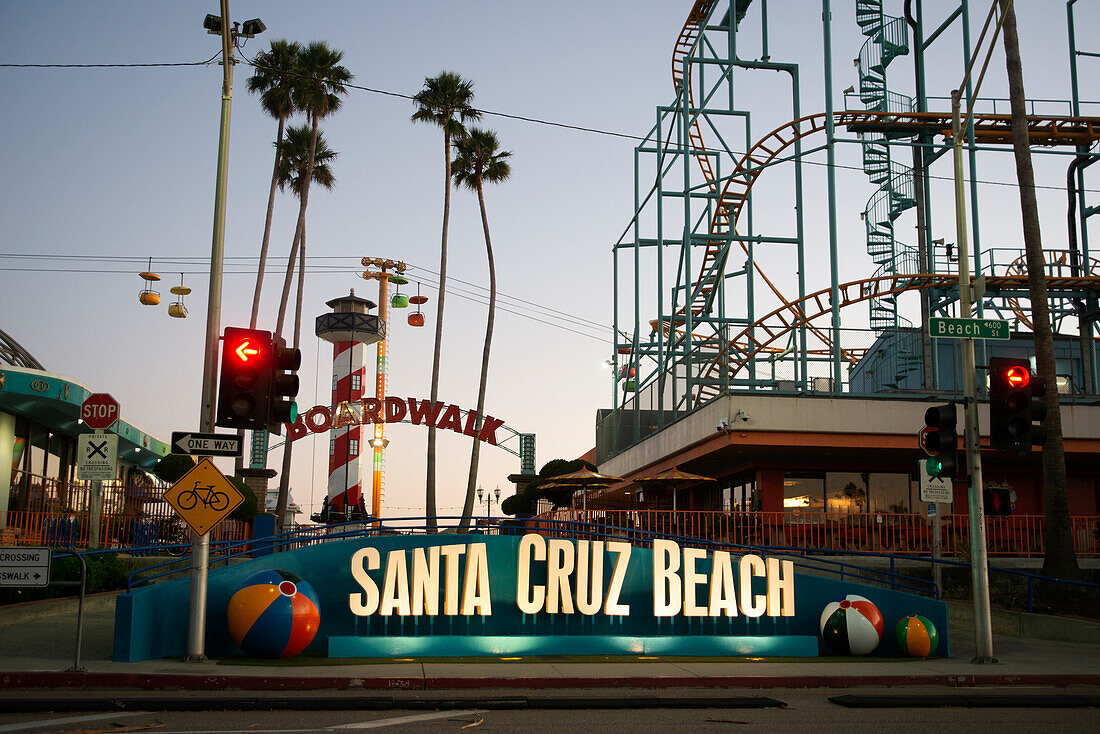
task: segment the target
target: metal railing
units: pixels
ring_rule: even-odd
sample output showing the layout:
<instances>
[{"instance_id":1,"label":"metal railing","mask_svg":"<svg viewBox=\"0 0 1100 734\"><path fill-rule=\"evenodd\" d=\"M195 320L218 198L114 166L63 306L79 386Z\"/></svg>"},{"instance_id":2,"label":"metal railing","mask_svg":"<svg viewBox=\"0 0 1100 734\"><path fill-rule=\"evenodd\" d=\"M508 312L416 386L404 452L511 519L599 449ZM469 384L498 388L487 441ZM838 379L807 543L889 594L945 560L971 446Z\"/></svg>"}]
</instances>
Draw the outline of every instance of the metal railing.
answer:
<instances>
[{"instance_id":1,"label":"metal railing","mask_svg":"<svg viewBox=\"0 0 1100 734\"><path fill-rule=\"evenodd\" d=\"M561 508L539 515L536 520L582 522L597 526L615 526L645 533L654 532L717 542L774 547L802 547L825 552L875 552L905 555L928 555L932 546L932 523L926 516L907 513L837 513L797 510L774 512L677 511L644 509L579 509ZM1043 556L1045 518L1040 515L1013 515L1008 517L986 516L986 529L989 556ZM967 555L969 551L969 523L967 514L941 515L941 553L946 556ZM1075 552L1080 556L1100 556L1096 534L1100 516L1073 516L1071 520Z\"/></svg>"}]
</instances>

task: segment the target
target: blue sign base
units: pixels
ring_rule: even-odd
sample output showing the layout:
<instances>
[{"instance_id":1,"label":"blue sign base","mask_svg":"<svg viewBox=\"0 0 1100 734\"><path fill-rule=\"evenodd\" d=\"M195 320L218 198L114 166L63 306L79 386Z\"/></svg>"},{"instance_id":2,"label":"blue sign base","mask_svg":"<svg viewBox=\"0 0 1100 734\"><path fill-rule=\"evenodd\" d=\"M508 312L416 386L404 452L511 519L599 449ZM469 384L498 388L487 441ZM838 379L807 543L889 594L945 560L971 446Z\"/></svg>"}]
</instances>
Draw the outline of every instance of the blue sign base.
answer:
<instances>
[{"instance_id":1,"label":"blue sign base","mask_svg":"<svg viewBox=\"0 0 1100 734\"><path fill-rule=\"evenodd\" d=\"M819 648L817 638L809 635L696 637L690 636L583 636L579 635L497 636L328 636L328 658L456 657L501 656L580 655L722 656L817 657Z\"/></svg>"}]
</instances>

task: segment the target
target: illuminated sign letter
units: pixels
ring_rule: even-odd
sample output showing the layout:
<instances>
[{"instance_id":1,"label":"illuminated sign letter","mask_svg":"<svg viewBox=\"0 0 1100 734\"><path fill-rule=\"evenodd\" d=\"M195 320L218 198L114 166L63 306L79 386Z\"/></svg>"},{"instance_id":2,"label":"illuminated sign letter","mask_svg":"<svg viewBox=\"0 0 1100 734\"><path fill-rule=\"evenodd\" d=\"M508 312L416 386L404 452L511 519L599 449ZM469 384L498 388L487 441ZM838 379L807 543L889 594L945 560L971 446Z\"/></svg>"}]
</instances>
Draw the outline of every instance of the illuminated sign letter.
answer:
<instances>
[{"instance_id":1,"label":"illuminated sign letter","mask_svg":"<svg viewBox=\"0 0 1100 734\"><path fill-rule=\"evenodd\" d=\"M682 600L681 580L677 573L680 566L680 548L676 542L654 538L652 549L654 615L660 617L672 617L680 612Z\"/></svg>"},{"instance_id":2,"label":"illuminated sign letter","mask_svg":"<svg viewBox=\"0 0 1100 734\"><path fill-rule=\"evenodd\" d=\"M380 414L382 407L382 403L376 398L363 398L361 401L362 423L379 423L384 422Z\"/></svg>"},{"instance_id":3,"label":"illuminated sign letter","mask_svg":"<svg viewBox=\"0 0 1100 734\"><path fill-rule=\"evenodd\" d=\"M741 557L739 564L740 607L743 614L749 617L759 617L765 614L767 599L764 594L753 595L752 578L765 576L766 566L764 559L757 555L748 554Z\"/></svg>"},{"instance_id":4,"label":"illuminated sign letter","mask_svg":"<svg viewBox=\"0 0 1100 734\"><path fill-rule=\"evenodd\" d=\"M393 397L385 397L385 422L389 423L400 422L403 420L406 414L406 403L399 398Z\"/></svg>"},{"instance_id":5,"label":"illuminated sign letter","mask_svg":"<svg viewBox=\"0 0 1100 734\"><path fill-rule=\"evenodd\" d=\"M417 548L413 549L412 574L412 614L434 616L438 615L438 609L440 578L439 570L440 550L439 546L433 546L429 548Z\"/></svg>"},{"instance_id":6,"label":"illuminated sign letter","mask_svg":"<svg viewBox=\"0 0 1100 734\"><path fill-rule=\"evenodd\" d=\"M697 606L697 586L705 580L705 575L696 571L696 562L706 558L706 550L697 548L685 548L682 553L683 559L683 616L688 617L698 617L705 616L707 612L705 607Z\"/></svg>"},{"instance_id":7,"label":"illuminated sign letter","mask_svg":"<svg viewBox=\"0 0 1100 734\"><path fill-rule=\"evenodd\" d=\"M604 615L629 615L630 611L629 605L619 603L619 598L625 579L632 547L628 542L616 541L606 543L607 551L616 553L617 557L604 605Z\"/></svg>"},{"instance_id":8,"label":"illuminated sign letter","mask_svg":"<svg viewBox=\"0 0 1100 734\"><path fill-rule=\"evenodd\" d=\"M491 445L497 445L496 434L496 430L505 424L503 420L496 419L491 416L486 416L485 421L478 436L478 440L485 442Z\"/></svg>"},{"instance_id":9,"label":"illuminated sign letter","mask_svg":"<svg viewBox=\"0 0 1100 734\"><path fill-rule=\"evenodd\" d=\"M467 558L462 593L461 614L468 616L475 614L491 615L491 598L489 580L487 554L487 545L483 543L473 543L468 546Z\"/></svg>"},{"instance_id":10,"label":"illuminated sign letter","mask_svg":"<svg viewBox=\"0 0 1100 734\"><path fill-rule=\"evenodd\" d=\"M575 549L572 541L564 539L550 539L548 547L547 590L546 612L551 613L558 613L560 600L561 612L567 614L574 614L572 594L569 583L569 575L574 571L574 557Z\"/></svg>"},{"instance_id":11,"label":"illuminated sign letter","mask_svg":"<svg viewBox=\"0 0 1100 734\"><path fill-rule=\"evenodd\" d=\"M413 425L418 425L424 423L429 426L435 426L439 414L443 407L443 403L439 402L431 403L425 399L418 402L415 398L407 398L409 408L408 413L410 421Z\"/></svg>"},{"instance_id":12,"label":"illuminated sign letter","mask_svg":"<svg viewBox=\"0 0 1100 734\"><path fill-rule=\"evenodd\" d=\"M334 414L332 426L334 429L349 425L356 425L360 423L360 417L350 405L345 401L341 401L337 407Z\"/></svg>"},{"instance_id":13,"label":"illuminated sign letter","mask_svg":"<svg viewBox=\"0 0 1100 734\"><path fill-rule=\"evenodd\" d=\"M545 539L540 535L533 533L523 536L519 542L518 557L517 590L517 601L520 611L525 614L536 614L543 609L546 596L545 588L540 585L531 586L530 579L531 561L546 561L546 546Z\"/></svg>"},{"instance_id":14,"label":"illuminated sign letter","mask_svg":"<svg viewBox=\"0 0 1100 734\"><path fill-rule=\"evenodd\" d=\"M710 594L708 610L708 615L712 617L722 616L733 617L738 615L734 577L731 556L728 551L715 551L713 555L710 583Z\"/></svg>"},{"instance_id":15,"label":"illuminated sign letter","mask_svg":"<svg viewBox=\"0 0 1100 734\"><path fill-rule=\"evenodd\" d=\"M457 544L440 546L440 552L445 562L445 588L444 615L457 615L459 607L459 576L458 571L459 557L465 553L466 549L465 545Z\"/></svg>"},{"instance_id":16,"label":"illuminated sign letter","mask_svg":"<svg viewBox=\"0 0 1100 734\"><path fill-rule=\"evenodd\" d=\"M767 561L767 616L794 616L795 612L794 574L793 561L770 558Z\"/></svg>"},{"instance_id":17,"label":"illuminated sign letter","mask_svg":"<svg viewBox=\"0 0 1100 734\"><path fill-rule=\"evenodd\" d=\"M603 554L604 545L603 541L578 540L577 545L576 576L576 607L579 612L589 616L597 614L602 606L603 576Z\"/></svg>"},{"instance_id":18,"label":"illuminated sign letter","mask_svg":"<svg viewBox=\"0 0 1100 734\"><path fill-rule=\"evenodd\" d=\"M382 597L378 612L382 616L392 615L395 610L399 616L406 616L411 614L409 595L409 590L405 550L396 550L388 553L383 582Z\"/></svg>"},{"instance_id":19,"label":"illuminated sign letter","mask_svg":"<svg viewBox=\"0 0 1100 734\"><path fill-rule=\"evenodd\" d=\"M379 596L378 587L368 574L367 570L375 570L379 568L380 560L378 549L371 547L358 549L353 555L351 561L351 571L353 578L362 589L362 593L353 593L349 595L349 604L351 612L357 616L369 616L377 610L379 602Z\"/></svg>"},{"instance_id":20,"label":"illuminated sign letter","mask_svg":"<svg viewBox=\"0 0 1100 734\"><path fill-rule=\"evenodd\" d=\"M460 410L458 406L452 404L447 406L436 427L440 430L446 429L450 429L461 434L462 428L460 417Z\"/></svg>"}]
</instances>

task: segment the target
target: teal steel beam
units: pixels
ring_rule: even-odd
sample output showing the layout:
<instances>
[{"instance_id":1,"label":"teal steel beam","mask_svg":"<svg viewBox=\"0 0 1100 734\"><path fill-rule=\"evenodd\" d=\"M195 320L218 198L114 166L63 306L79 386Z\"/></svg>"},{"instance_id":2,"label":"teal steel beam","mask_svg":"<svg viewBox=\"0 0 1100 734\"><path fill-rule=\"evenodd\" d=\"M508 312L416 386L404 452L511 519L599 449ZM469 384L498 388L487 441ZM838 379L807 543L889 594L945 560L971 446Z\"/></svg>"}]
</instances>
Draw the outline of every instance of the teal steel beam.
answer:
<instances>
[{"instance_id":1,"label":"teal steel beam","mask_svg":"<svg viewBox=\"0 0 1100 734\"><path fill-rule=\"evenodd\" d=\"M839 278L839 268L837 246L836 199L835 180L835 148L833 118L833 84L832 80L831 19L830 0L822 0L822 17L824 41L824 71L827 149L827 191L829 216L830 274L832 345L832 393L839 393L842 380L841 354L839 341L841 324L840 315ZM802 350L803 369L805 369L805 339L803 331ZM800 263L800 279L804 277L803 268ZM801 216L801 202L800 197L797 202ZM800 289L804 288L800 281Z\"/></svg>"}]
</instances>

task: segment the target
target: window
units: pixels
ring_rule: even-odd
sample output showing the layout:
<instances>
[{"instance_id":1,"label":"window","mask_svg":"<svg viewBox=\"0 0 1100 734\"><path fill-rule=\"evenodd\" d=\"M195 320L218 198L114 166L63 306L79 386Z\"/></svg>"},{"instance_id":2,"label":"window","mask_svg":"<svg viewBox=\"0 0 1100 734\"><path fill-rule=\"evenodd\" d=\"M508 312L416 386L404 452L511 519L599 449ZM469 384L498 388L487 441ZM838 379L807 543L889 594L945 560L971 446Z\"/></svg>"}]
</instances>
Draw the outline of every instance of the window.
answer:
<instances>
[{"instance_id":1,"label":"window","mask_svg":"<svg viewBox=\"0 0 1100 734\"><path fill-rule=\"evenodd\" d=\"M329 455L334 457L335 453L335 438L333 437L331 438L330 439L330 446Z\"/></svg>"},{"instance_id":2,"label":"window","mask_svg":"<svg viewBox=\"0 0 1100 734\"><path fill-rule=\"evenodd\" d=\"M351 374L351 389L353 392L361 390L362 386L362 375L358 373Z\"/></svg>"},{"instance_id":3,"label":"window","mask_svg":"<svg viewBox=\"0 0 1100 734\"><path fill-rule=\"evenodd\" d=\"M822 513L825 507L824 494L825 479L820 475L785 473L784 478L784 486L783 505L786 513L794 515L801 515L805 513ZM822 521L822 517L818 515L814 521Z\"/></svg>"},{"instance_id":4,"label":"window","mask_svg":"<svg viewBox=\"0 0 1100 734\"><path fill-rule=\"evenodd\" d=\"M359 439L350 439L349 442L349 449L348 447L349 456L359 456Z\"/></svg>"},{"instance_id":5,"label":"window","mask_svg":"<svg viewBox=\"0 0 1100 734\"><path fill-rule=\"evenodd\" d=\"M871 511L878 513L909 513L912 506L910 495L910 481L907 474L883 474L870 474L871 486Z\"/></svg>"},{"instance_id":6,"label":"window","mask_svg":"<svg viewBox=\"0 0 1100 734\"><path fill-rule=\"evenodd\" d=\"M333 393L335 393L337 389L337 385L338 379L336 374L333 374L332 379L332 389Z\"/></svg>"},{"instance_id":7,"label":"window","mask_svg":"<svg viewBox=\"0 0 1100 734\"><path fill-rule=\"evenodd\" d=\"M868 509L869 474L865 473L845 472L828 472L826 476L826 511L830 513L866 513Z\"/></svg>"}]
</instances>

